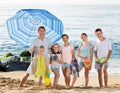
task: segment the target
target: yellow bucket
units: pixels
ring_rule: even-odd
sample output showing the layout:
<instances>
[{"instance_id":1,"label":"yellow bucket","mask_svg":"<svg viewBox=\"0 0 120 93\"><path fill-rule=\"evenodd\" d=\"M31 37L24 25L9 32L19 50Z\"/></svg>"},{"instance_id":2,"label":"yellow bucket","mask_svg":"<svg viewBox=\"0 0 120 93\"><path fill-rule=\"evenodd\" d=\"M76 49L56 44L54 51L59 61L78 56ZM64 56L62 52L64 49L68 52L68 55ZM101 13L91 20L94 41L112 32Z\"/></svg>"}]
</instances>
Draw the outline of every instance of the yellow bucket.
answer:
<instances>
[{"instance_id":1,"label":"yellow bucket","mask_svg":"<svg viewBox=\"0 0 120 93\"><path fill-rule=\"evenodd\" d=\"M44 80L44 82L46 86L50 86L50 78L49 77L45 77Z\"/></svg>"}]
</instances>

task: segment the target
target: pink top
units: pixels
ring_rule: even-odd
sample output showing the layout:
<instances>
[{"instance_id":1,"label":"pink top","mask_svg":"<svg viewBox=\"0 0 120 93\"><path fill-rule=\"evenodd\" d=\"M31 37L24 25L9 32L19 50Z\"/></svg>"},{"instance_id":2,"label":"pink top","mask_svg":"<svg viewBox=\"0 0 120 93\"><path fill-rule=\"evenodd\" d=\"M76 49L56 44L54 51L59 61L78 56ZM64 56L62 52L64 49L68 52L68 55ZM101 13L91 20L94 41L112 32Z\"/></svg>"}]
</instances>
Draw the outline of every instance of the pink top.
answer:
<instances>
[{"instance_id":1,"label":"pink top","mask_svg":"<svg viewBox=\"0 0 120 93\"><path fill-rule=\"evenodd\" d=\"M65 63L70 64L72 60L72 52L71 51L75 48L71 45L67 46L61 46L62 55L62 59L63 63Z\"/></svg>"}]
</instances>

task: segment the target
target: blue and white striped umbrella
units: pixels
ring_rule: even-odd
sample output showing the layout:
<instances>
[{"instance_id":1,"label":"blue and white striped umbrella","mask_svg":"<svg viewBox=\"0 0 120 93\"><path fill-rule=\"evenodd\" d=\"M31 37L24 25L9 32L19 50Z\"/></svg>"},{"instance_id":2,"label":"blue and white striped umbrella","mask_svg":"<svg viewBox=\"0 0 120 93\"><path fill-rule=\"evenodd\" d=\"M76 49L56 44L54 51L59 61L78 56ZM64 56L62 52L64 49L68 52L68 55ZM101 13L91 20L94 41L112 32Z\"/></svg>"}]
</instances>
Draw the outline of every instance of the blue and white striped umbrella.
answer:
<instances>
[{"instance_id":1,"label":"blue and white striped umbrella","mask_svg":"<svg viewBox=\"0 0 120 93\"><path fill-rule=\"evenodd\" d=\"M38 37L38 32L37 30L39 26L43 26L47 29L46 30L45 36L49 38L52 43L54 43L60 39L62 34L63 34L63 25L61 21L55 16L49 12L45 10L41 9L23 9L19 11L14 15L14 16L8 19L6 23L7 23L7 27L9 34L10 37L18 43L22 44L23 45L28 47L30 46L32 41L37 37Z\"/></svg>"}]
</instances>

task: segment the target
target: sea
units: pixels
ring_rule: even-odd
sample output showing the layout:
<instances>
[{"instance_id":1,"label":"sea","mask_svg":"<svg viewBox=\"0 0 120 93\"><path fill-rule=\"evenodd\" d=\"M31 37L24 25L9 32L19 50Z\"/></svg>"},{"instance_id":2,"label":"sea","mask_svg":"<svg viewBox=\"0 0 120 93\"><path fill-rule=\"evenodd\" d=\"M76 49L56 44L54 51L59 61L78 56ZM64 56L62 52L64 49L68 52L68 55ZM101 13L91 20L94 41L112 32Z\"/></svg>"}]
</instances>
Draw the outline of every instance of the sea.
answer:
<instances>
[{"instance_id":1,"label":"sea","mask_svg":"<svg viewBox=\"0 0 120 93\"><path fill-rule=\"evenodd\" d=\"M43 9L47 10L61 20L64 26L64 33L68 34L70 38L69 39L70 43L75 46L76 54L79 45L82 41L80 37L81 33L83 32L87 33L90 42L94 43L97 39L94 32L96 28L101 28L103 31L105 37L110 39L112 43L112 48L113 52L111 57L109 60L109 66L108 70L109 74L120 74L120 6L113 6L115 5L105 6L90 5L75 5L51 6L53 5L47 6L41 6L37 5L29 6L15 5L11 6L8 5L4 6L0 6L0 57L9 52L14 53L12 54L18 55L23 51L29 48L27 48L21 45L10 38L7 30L6 21L8 19L12 16L16 14L15 13L21 9ZM95 69L94 70L95 60L93 60L92 69L90 72L91 75L97 75L97 73ZM63 43L61 39L56 43L59 43L61 46ZM81 73L83 75L84 73L84 69ZM77 59L79 60L78 56Z\"/></svg>"}]
</instances>

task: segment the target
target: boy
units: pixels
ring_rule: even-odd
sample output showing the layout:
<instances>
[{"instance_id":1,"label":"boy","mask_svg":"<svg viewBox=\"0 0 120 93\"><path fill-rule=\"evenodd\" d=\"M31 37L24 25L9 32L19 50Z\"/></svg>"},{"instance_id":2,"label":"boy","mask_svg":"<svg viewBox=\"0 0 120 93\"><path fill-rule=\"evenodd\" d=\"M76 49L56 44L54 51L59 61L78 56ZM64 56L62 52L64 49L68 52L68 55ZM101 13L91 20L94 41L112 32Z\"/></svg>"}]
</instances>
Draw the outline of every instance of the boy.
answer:
<instances>
[{"instance_id":1,"label":"boy","mask_svg":"<svg viewBox=\"0 0 120 93\"><path fill-rule=\"evenodd\" d=\"M95 33L99 40L100 41L96 42L94 50L95 51L95 55L96 61L95 68L97 69L98 73L98 77L100 88L104 87L103 86L102 74L102 70L103 68L104 77L104 81L105 87L107 87L108 81L108 71L107 73L108 63L109 59L112 53L111 43L110 40L104 37L103 34L102 30L98 28L98 29L95 30ZM104 57L105 57L106 57L106 61L105 59L106 62L103 64L101 64L97 63L98 60Z\"/></svg>"}]
</instances>

